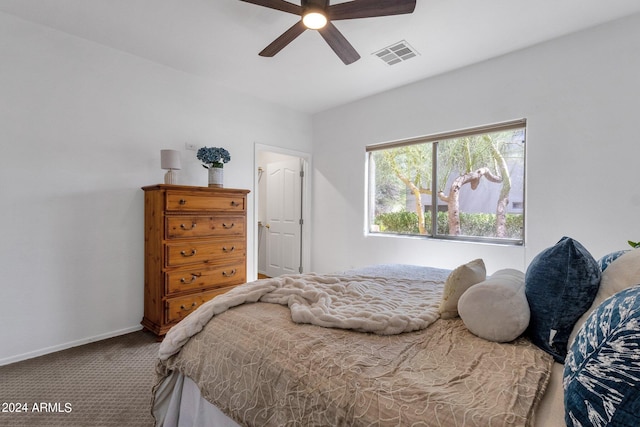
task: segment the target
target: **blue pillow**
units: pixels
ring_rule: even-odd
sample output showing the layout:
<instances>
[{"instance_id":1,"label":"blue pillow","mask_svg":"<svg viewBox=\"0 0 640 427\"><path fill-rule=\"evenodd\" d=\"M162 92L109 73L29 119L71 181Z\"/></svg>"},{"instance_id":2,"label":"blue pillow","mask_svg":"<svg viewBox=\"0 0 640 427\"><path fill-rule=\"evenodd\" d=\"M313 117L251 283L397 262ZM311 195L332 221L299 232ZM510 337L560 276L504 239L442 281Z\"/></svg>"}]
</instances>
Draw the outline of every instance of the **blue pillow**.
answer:
<instances>
[{"instance_id":1,"label":"blue pillow","mask_svg":"<svg viewBox=\"0 0 640 427\"><path fill-rule=\"evenodd\" d=\"M640 426L640 285L618 293L603 302L588 318L580 330L572 345L565 364L563 385L565 390L565 421L568 426Z\"/></svg>"},{"instance_id":2,"label":"blue pillow","mask_svg":"<svg viewBox=\"0 0 640 427\"><path fill-rule=\"evenodd\" d=\"M590 307L598 291L601 275L600 267L587 250L578 242L568 237L563 237L557 244L543 251L535 257L527 269L525 277L525 292L531 311L530 323L526 333L533 343L553 356L557 362L563 363L566 356L569 337L576 322Z\"/></svg>"},{"instance_id":3,"label":"blue pillow","mask_svg":"<svg viewBox=\"0 0 640 427\"><path fill-rule=\"evenodd\" d=\"M605 270L608 266L610 264L618 258L626 253L630 251L631 250L620 250L608 254L599 259L598 262L602 272L606 271Z\"/></svg>"}]
</instances>

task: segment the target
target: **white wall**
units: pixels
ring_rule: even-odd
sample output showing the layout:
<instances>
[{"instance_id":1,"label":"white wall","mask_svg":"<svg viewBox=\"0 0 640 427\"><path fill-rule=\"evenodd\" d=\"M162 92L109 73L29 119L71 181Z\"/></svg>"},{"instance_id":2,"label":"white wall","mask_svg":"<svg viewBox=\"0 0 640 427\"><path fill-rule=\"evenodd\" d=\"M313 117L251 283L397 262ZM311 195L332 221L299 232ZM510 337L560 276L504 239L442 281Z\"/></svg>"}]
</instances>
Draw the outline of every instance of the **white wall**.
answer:
<instances>
[{"instance_id":1,"label":"white wall","mask_svg":"<svg viewBox=\"0 0 640 427\"><path fill-rule=\"evenodd\" d=\"M160 168L160 150L167 147L183 151L179 184L206 185L206 170L201 167L193 151L184 151L186 141L209 146L223 146L229 150L233 159L225 167L225 187L252 189L254 181L254 142L307 152L311 151L311 117L238 94L175 70L0 13L0 253L2 304L0 316L0 365L92 340L138 329L143 310L143 186L162 182L164 173ZM248 277L255 275L253 251L248 251ZM252 198L250 193L248 224L254 224ZM254 227L249 227L249 244L253 245Z\"/></svg>"},{"instance_id":2,"label":"white wall","mask_svg":"<svg viewBox=\"0 0 640 427\"><path fill-rule=\"evenodd\" d=\"M483 257L489 271L510 267L524 270L534 256L566 235L577 239L597 258L610 251L628 248L626 241L640 239L640 190L638 184L638 123L640 88L640 14L627 19L569 36L457 71L429 79L318 114L314 116L314 190L313 269L322 272L384 262L417 264L451 268L477 257ZM516 247L415 239L364 236L365 145L504 121L518 118L528 119L526 202L526 247ZM411 66L411 61L395 67Z\"/></svg>"}]
</instances>

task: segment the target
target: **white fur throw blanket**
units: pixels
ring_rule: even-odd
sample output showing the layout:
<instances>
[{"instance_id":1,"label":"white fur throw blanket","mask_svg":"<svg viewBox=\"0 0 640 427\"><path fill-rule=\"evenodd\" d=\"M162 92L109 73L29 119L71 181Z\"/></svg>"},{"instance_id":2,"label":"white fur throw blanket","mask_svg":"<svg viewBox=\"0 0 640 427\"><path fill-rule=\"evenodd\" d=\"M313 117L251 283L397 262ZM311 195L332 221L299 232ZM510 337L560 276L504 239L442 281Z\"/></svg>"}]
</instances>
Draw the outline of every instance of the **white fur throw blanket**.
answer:
<instances>
[{"instance_id":1,"label":"white fur throw blanket","mask_svg":"<svg viewBox=\"0 0 640 427\"><path fill-rule=\"evenodd\" d=\"M171 329L161 344L158 358L165 360L179 351L189 338L199 332L212 317L241 304L259 301L289 306L292 320L297 323L307 323L325 327L340 328L385 335L390 335L423 329L439 318L438 308L442 297L443 282L439 281L364 276L301 274L260 280L241 285L207 302Z\"/></svg>"}]
</instances>

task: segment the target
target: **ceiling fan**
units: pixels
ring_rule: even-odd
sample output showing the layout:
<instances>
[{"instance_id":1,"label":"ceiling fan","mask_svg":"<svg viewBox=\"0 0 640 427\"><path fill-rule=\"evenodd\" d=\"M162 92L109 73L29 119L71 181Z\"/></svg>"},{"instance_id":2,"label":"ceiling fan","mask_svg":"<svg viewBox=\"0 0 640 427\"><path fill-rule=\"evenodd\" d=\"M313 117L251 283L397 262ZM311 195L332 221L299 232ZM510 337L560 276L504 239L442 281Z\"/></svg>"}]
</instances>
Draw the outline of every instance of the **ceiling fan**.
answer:
<instances>
[{"instance_id":1,"label":"ceiling fan","mask_svg":"<svg viewBox=\"0 0 640 427\"><path fill-rule=\"evenodd\" d=\"M361 57L358 53L337 28L333 25L332 21L339 20L375 17L413 13L417 0L354 0L338 4L330 5L330 0L301 0L301 5L294 4L284 0L240 0L245 2L298 15L302 18L259 53L260 56L272 57L308 29L316 29L341 60L347 65L356 61Z\"/></svg>"}]
</instances>

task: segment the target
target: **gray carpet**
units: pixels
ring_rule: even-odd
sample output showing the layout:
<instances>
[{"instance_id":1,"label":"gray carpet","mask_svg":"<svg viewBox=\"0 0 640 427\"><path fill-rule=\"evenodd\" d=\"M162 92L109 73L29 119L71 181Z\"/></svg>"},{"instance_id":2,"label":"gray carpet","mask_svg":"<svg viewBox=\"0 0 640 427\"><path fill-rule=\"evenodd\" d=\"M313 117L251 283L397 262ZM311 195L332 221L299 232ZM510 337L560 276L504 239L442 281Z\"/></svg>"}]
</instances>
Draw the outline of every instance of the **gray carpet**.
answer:
<instances>
[{"instance_id":1,"label":"gray carpet","mask_svg":"<svg viewBox=\"0 0 640 427\"><path fill-rule=\"evenodd\" d=\"M152 334L140 331L9 365L0 367L0 426L80 426L84 427L99 426L153 426L153 419L150 413L151 390L155 380L155 359L159 345ZM16 403L23 409L26 403L27 412L16 413Z\"/></svg>"}]
</instances>

